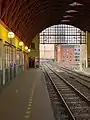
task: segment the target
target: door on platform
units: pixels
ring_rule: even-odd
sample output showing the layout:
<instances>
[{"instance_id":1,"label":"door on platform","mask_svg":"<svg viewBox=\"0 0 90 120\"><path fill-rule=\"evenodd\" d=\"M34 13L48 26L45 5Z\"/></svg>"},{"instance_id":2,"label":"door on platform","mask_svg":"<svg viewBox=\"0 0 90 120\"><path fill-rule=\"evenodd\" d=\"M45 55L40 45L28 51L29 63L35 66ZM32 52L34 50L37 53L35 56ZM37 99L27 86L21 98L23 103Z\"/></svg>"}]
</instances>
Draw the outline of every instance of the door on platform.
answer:
<instances>
[{"instance_id":1,"label":"door on platform","mask_svg":"<svg viewBox=\"0 0 90 120\"><path fill-rule=\"evenodd\" d=\"M35 66L35 57L29 57L29 68L34 68Z\"/></svg>"}]
</instances>

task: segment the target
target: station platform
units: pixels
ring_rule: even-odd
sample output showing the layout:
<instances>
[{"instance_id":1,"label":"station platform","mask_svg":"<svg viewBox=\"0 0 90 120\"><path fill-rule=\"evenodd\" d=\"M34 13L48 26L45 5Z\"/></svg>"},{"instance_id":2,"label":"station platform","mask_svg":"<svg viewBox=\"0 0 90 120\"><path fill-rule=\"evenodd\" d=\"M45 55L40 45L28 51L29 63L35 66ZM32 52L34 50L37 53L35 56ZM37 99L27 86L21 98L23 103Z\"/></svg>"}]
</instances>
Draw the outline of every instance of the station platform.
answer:
<instances>
[{"instance_id":1,"label":"station platform","mask_svg":"<svg viewBox=\"0 0 90 120\"><path fill-rule=\"evenodd\" d=\"M0 120L34 120L55 120L54 117L52 107L50 102L48 93L45 82L44 77L42 71L38 68L36 69L31 69L27 71L24 73L19 74L15 79L14 81L9 84L9 85L2 89L1 93L0 94Z\"/></svg>"},{"instance_id":2,"label":"station platform","mask_svg":"<svg viewBox=\"0 0 90 120\"><path fill-rule=\"evenodd\" d=\"M81 68L83 69L77 68L79 69L74 68L75 71L81 73L81 74L85 74L85 75L90 77L90 68Z\"/></svg>"},{"instance_id":3,"label":"station platform","mask_svg":"<svg viewBox=\"0 0 90 120\"><path fill-rule=\"evenodd\" d=\"M79 65L71 65L67 63L67 64L62 63L58 62L56 62L54 63L58 64L63 67L68 68L74 71L87 76L90 77L90 68L87 68L83 67L81 69Z\"/></svg>"}]
</instances>

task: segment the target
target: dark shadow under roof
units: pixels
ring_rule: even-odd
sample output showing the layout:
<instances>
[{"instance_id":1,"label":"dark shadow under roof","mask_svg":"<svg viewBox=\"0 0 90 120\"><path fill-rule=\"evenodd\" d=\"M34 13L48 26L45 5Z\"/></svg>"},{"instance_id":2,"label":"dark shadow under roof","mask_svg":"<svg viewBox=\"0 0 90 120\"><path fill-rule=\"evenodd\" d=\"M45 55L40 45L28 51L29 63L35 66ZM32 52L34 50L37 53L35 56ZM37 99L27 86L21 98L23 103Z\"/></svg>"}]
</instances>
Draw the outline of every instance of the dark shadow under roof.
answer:
<instances>
[{"instance_id":1,"label":"dark shadow under roof","mask_svg":"<svg viewBox=\"0 0 90 120\"><path fill-rule=\"evenodd\" d=\"M46 28L52 26L50 25L63 24L67 24L75 26L83 30L84 31L90 31L90 0L0 0L0 17L3 22L21 39L24 43L28 45L30 44L32 39L36 34L40 32Z\"/></svg>"}]
</instances>

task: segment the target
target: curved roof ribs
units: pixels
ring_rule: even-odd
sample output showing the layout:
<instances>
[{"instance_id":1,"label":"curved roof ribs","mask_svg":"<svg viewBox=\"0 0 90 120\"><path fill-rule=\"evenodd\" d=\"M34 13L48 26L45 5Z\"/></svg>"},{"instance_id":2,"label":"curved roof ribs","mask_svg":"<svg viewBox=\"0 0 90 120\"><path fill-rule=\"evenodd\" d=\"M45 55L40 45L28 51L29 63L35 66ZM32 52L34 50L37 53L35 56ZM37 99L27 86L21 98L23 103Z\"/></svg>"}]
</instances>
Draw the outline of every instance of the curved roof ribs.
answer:
<instances>
[{"instance_id":1,"label":"curved roof ribs","mask_svg":"<svg viewBox=\"0 0 90 120\"><path fill-rule=\"evenodd\" d=\"M84 1L78 0L41 0L0 0L0 19L24 42L28 45L30 44L32 39L36 34L40 32L44 29L51 26L52 25L58 24L62 24L63 22L61 21L64 21L64 25L65 24L69 24L77 27L85 31L90 31L90 0L82 0ZM72 12L72 10L76 11L78 12ZM65 22L66 21L68 21L69 19L69 22ZM73 16L72 17L68 17L69 16ZM66 16L68 16L67 17L63 17ZM70 12L67 12L68 11Z\"/></svg>"}]
</instances>

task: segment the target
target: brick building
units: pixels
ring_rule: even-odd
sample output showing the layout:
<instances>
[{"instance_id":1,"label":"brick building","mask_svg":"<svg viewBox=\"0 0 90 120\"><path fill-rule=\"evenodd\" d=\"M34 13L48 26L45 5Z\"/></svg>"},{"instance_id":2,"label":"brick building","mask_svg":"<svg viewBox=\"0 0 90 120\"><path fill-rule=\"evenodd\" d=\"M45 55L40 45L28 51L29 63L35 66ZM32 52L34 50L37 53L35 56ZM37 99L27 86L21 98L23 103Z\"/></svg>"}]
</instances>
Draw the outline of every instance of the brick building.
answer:
<instances>
[{"instance_id":1,"label":"brick building","mask_svg":"<svg viewBox=\"0 0 90 120\"><path fill-rule=\"evenodd\" d=\"M75 51L76 49L74 45L56 45L55 49L56 47L56 58L58 62L63 62L71 64L76 64L80 61L78 60L77 62L75 58L77 57L76 56L75 54L77 53ZM78 57L80 55L79 53Z\"/></svg>"}]
</instances>

